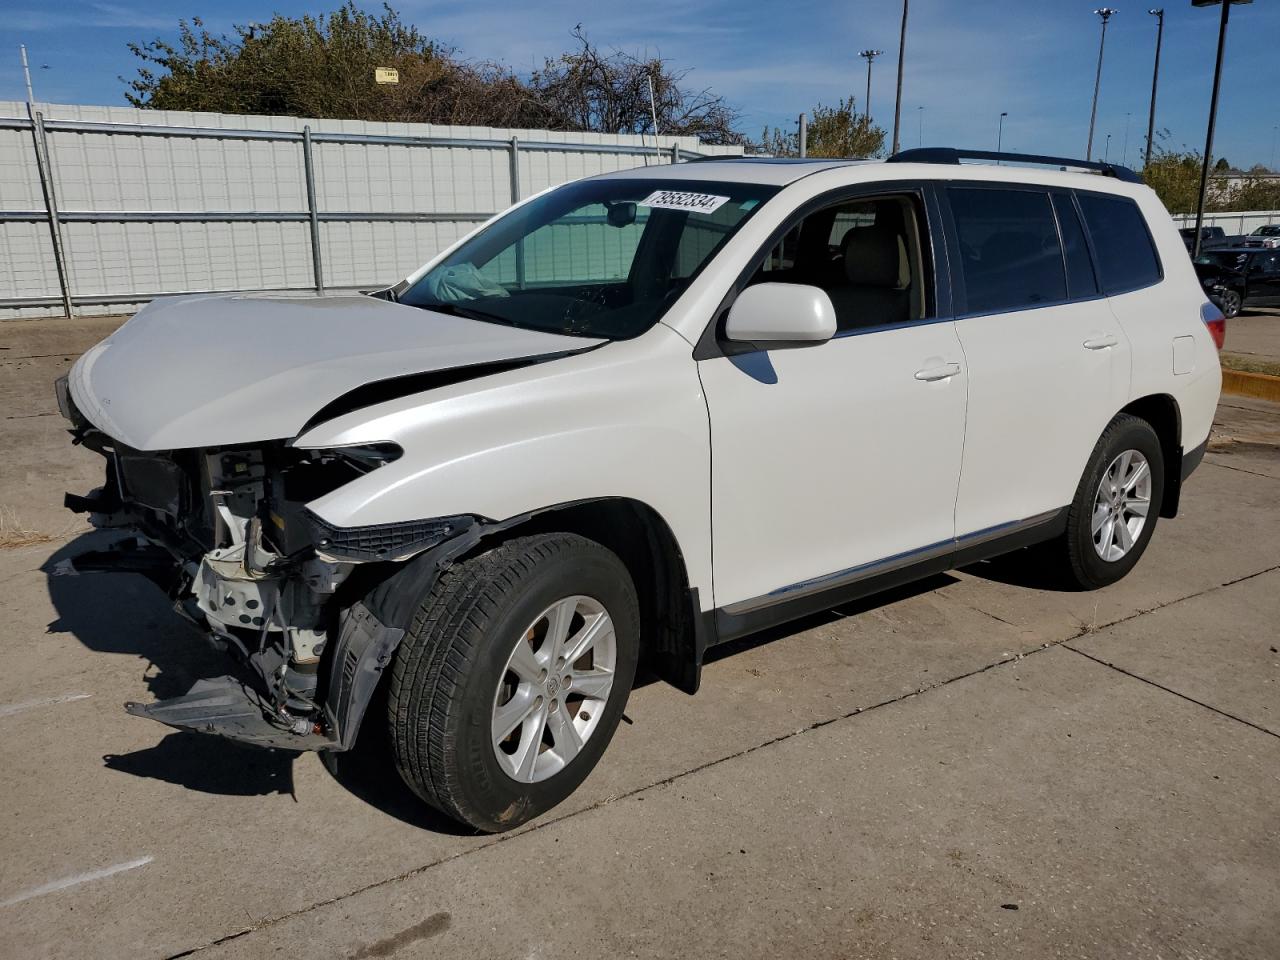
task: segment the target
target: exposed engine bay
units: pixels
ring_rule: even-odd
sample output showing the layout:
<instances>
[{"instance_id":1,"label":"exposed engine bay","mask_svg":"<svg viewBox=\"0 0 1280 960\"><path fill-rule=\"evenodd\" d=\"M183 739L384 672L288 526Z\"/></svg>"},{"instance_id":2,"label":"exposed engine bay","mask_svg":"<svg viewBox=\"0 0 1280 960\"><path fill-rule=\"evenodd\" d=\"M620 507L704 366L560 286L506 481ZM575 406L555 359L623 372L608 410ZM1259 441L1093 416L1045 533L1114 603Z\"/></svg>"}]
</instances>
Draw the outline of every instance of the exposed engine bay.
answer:
<instances>
[{"instance_id":1,"label":"exposed engine bay","mask_svg":"<svg viewBox=\"0 0 1280 960\"><path fill-rule=\"evenodd\" d=\"M129 711L174 726L202 730L261 745L303 749L345 749L351 745L369 696L403 630L386 624L365 602L373 588L414 567L404 562L467 532L475 521L469 517L345 529L333 528L307 509L306 504L397 458L401 452L393 443L325 450L300 450L281 440L250 446L152 452L135 451L109 438L80 415L61 383L58 396L76 441L106 458L105 484L86 498L67 494L66 506L89 516L94 525L128 534L106 550L94 551L65 562L63 574L129 570L146 575L169 595L178 611L239 663L240 675L200 681L187 695L155 704L128 704Z\"/></svg>"}]
</instances>

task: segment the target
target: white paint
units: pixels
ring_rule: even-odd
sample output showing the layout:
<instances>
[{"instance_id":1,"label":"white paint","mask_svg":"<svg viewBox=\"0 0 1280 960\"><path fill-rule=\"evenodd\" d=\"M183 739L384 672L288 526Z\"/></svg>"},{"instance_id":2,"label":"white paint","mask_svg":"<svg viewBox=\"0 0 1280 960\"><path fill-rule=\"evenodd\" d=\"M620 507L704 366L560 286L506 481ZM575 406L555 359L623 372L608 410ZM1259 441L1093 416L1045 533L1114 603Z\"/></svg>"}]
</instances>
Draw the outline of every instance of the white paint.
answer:
<instances>
[{"instance_id":1,"label":"white paint","mask_svg":"<svg viewBox=\"0 0 1280 960\"><path fill-rule=\"evenodd\" d=\"M55 705L89 698L92 694L66 694L58 696L9 704L0 705L0 717L5 717L39 707Z\"/></svg>"},{"instance_id":2,"label":"white paint","mask_svg":"<svg viewBox=\"0 0 1280 960\"><path fill-rule=\"evenodd\" d=\"M0 903L0 907L9 907L34 898L82 884L102 879L120 873L144 866L154 860L150 855L131 861L53 881L32 889L17 894Z\"/></svg>"}]
</instances>

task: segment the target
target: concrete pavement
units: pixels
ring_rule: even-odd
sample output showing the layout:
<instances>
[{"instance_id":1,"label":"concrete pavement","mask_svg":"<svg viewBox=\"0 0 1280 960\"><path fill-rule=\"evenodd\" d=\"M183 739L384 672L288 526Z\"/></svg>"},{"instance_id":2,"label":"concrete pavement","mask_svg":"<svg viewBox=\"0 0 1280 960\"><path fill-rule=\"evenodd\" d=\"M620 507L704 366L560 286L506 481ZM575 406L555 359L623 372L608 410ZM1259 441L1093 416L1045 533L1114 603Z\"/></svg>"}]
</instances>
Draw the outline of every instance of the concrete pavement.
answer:
<instances>
[{"instance_id":1,"label":"concrete pavement","mask_svg":"<svg viewBox=\"0 0 1280 960\"><path fill-rule=\"evenodd\" d=\"M75 328L0 329L0 345L24 349L0 358L1 502L32 536L0 551L0 938L6 956L558 957L563 955L886 957L1277 957L1280 946L1280 408L1241 400L1224 402L1207 462L1187 485L1180 519L1161 522L1149 553L1128 580L1095 594L1042 590L1016 560L979 565L718 650L696 698L653 683L635 691L616 741L580 792L547 817L502 838L467 836L425 810L381 767L376 740L333 777L315 757L252 750L125 716L121 701L171 695L221 664L143 580L126 575L49 579L41 569L76 547L85 530L58 509L62 491L93 486L99 459L67 448L47 385L54 374L103 332L84 320Z\"/></svg>"}]
</instances>

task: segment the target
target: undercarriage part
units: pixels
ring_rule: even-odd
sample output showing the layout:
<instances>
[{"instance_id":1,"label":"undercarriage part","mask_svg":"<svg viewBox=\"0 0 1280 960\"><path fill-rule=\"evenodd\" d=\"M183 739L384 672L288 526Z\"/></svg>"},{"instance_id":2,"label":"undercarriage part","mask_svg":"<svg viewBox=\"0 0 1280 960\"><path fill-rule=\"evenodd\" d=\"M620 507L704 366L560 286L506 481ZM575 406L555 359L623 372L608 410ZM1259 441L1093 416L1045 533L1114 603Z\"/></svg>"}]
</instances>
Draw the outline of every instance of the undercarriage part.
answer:
<instances>
[{"instance_id":1,"label":"undercarriage part","mask_svg":"<svg viewBox=\"0 0 1280 960\"><path fill-rule=\"evenodd\" d=\"M150 704L125 703L126 711L132 715L150 718L172 727L214 734L258 746L303 751L324 749L334 746L334 741L316 730L311 720L280 715L250 686L232 677L199 680L186 695Z\"/></svg>"}]
</instances>

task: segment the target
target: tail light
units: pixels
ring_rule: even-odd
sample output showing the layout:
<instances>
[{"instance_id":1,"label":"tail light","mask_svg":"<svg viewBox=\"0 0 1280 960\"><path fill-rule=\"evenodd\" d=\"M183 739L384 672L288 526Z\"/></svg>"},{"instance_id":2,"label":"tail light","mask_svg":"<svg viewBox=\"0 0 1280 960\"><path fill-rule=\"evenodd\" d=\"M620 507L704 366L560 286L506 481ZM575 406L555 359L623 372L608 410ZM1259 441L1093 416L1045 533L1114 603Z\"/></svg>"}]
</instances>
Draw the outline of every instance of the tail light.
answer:
<instances>
[{"instance_id":1,"label":"tail light","mask_svg":"<svg viewBox=\"0 0 1280 960\"><path fill-rule=\"evenodd\" d=\"M1218 350L1221 351L1225 342L1225 317L1217 306L1207 300L1201 307L1201 316Z\"/></svg>"}]
</instances>

